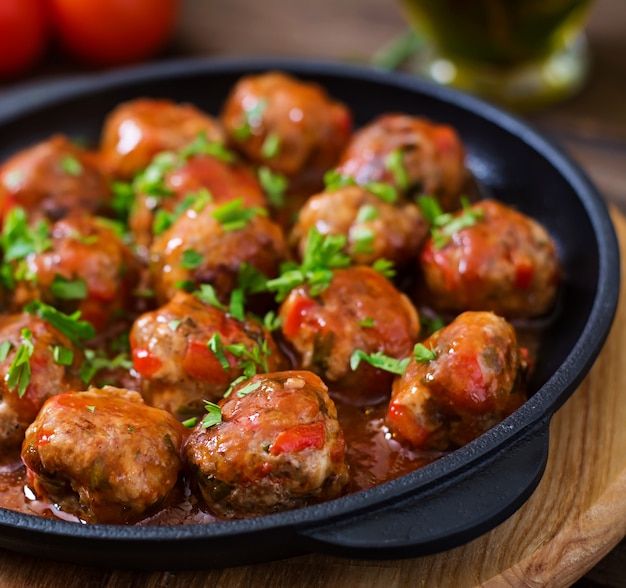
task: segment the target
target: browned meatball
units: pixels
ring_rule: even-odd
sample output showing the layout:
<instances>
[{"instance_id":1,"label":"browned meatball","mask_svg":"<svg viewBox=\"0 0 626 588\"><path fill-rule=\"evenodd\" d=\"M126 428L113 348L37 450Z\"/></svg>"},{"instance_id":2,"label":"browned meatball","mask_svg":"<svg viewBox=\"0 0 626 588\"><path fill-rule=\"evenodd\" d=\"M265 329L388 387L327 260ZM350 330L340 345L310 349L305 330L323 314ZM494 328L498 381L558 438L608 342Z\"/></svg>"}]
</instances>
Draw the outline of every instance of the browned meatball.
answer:
<instances>
[{"instance_id":1,"label":"browned meatball","mask_svg":"<svg viewBox=\"0 0 626 588\"><path fill-rule=\"evenodd\" d=\"M420 261L432 305L439 310L461 311L466 310L490 310L507 318L537 316L548 312L554 304L561 273L555 245L545 229L536 221L496 201L485 199L453 217L470 219L469 225L447 236L444 229L437 238L429 238L422 249Z\"/></svg>"},{"instance_id":2,"label":"browned meatball","mask_svg":"<svg viewBox=\"0 0 626 588\"><path fill-rule=\"evenodd\" d=\"M206 428L199 424L189 438L184 449L184 457L190 465L206 502L213 512L226 517L252 516L287 510L338 497L348 480L348 467L345 460L345 442L334 405L323 382L314 374L304 371L288 371L254 376L250 380L235 387L230 397L221 403L221 422Z\"/></svg>"},{"instance_id":3,"label":"browned meatball","mask_svg":"<svg viewBox=\"0 0 626 588\"><path fill-rule=\"evenodd\" d=\"M237 160L227 161L211 155L201 154L188 158L171 152L172 169L164 173L159 194L139 192L132 207L129 220L129 225L137 244L145 247L150 245L155 234L158 235L168 228L181 213L188 208L202 207L204 202L211 201L220 204L241 198L246 207L266 206L267 202L263 191L253 172ZM142 183L137 181L137 188L141 189Z\"/></svg>"},{"instance_id":4,"label":"browned meatball","mask_svg":"<svg viewBox=\"0 0 626 588\"><path fill-rule=\"evenodd\" d=\"M211 284L222 302L228 301L231 292L237 285L237 277L242 264L247 264L268 277L276 277L280 265L287 257L287 248L284 236L279 226L268 218L264 209L245 207L240 199L221 205L209 203L199 212L189 209L167 230L154 241L150 249L150 269L157 298L161 304L172 298L180 287L194 288L201 284Z\"/></svg>"},{"instance_id":5,"label":"browned meatball","mask_svg":"<svg viewBox=\"0 0 626 588\"><path fill-rule=\"evenodd\" d=\"M274 371L282 368L284 359L276 346L270 333L255 320L249 319L242 321L233 318L223 311L199 300L196 296L183 292L178 292L171 301L158 310L144 314L135 321L130 337L134 368L143 378L143 394L150 404L165 409L181 418L202 412L204 399L215 401L221 398L232 382L243 374L247 363L252 363L254 370L259 372ZM228 349L230 345L244 346L246 352L233 352L235 348ZM221 352L227 365L220 363Z\"/></svg>"},{"instance_id":6,"label":"browned meatball","mask_svg":"<svg viewBox=\"0 0 626 588\"><path fill-rule=\"evenodd\" d=\"M459 207L460 199L466 186L468 175L464 162L465 150L455 130L451 126L437 124L422 118L396 113L382 115L355 133L345 151L337 169L342 174L353 178L360 184L375 182L390 183L404 193L432 195L436 197L444 210L453 210Z\"/></svg>"},{"instance_id":7,"label":"browned meatball","mask_svg":"<svg viewBox=\"0 0 626 588\"><path fill-rule=\"evenodd\" d=\"M318 187L325 171L335 165L350 135L352 124L352 115L345 105L329 97L319 85L298 80L284 73L270 72L244 77L236 84L226 102L221 118L231 140L253 163L266 165L273 170L284 174L291 179L293 185L312 185Z\"/></svg>"},{"instance_id":8,"label":"browned meatball","mask_svg":"<svg viewBox=\"0 0 626 588\"><path fill-rule=\"evenodd\" d=\"M137 520L165 501L176 484L181 466L180 451L185 434L185 428L167 412L145 405L139 393L109 386L100 389L92 388L85 392L70 392L58 395L46 402L33 424L28 428L22 449L22 459L27 469L28 482L37 497L46 498L63 510L91 523L129 523Z\"/></svg>"},{"instance_id":9,"label":"browned meatball","mask_svg":"<svg viewBox=\"0 0 626 588\"><path fill-rule=\"evenodd\" d=\"M323 192L310 198L299 212L298 219L290 235L290 243L296 248L301 259L304 254L309 231L314 226L320 234L343 235L347 238L345 251L356 264L370 265L378 259L384 258L399 266L405 265L409 260L416 258L420 247L428 234L428 227L419 209L415 204L404 202L393 203L387 202L360 186L347 186L334 191Z\"/></svg>"},{"instance_id":10,"label":"browned meatball","mask_svg":"<svg viewBox=\"0 0 626 588\"><path fill-rule=\"evenodd\" d=\"M0 339L4 358L0 364L0 448L17 448L22 442L26 428L33 422L45 400L54 395L82 386L80 378L80 367L84 359L83 353L64 335L44 320L26 313L0 316Z\"/></svg>"},{"instance_id":11,"label":"browned meatball","mask_svg":"<svg viewBox=\"0 0 626 588\"><path fill-rule=\"evenodd\" d=\"M107 325L132 306L132 292L138 280L140 266L128 248L114 231L95 218L83 216L59 221L50 228L50 245L42 252L29 254L23 261L27 270L25 278L17 280L13 303L17 308L32 299L39 299L68 313L80 310L82 319L87 320L98 328Z\"/></svg>"},{"instance_id":12,"label":"browned meatball","mask_svg":"<svg viewBox=\"0 0 626 588\"><path fill-rule=\"evenodd\" d=\"M120 105L111 112L104 123L101 142L101 153L103 165L113 175L119 178L129 179L146 167L158 152L180 149L191 142L203 132L210 141L224 142L225 135L217 121L190 104L179 104L163 99L140 98Z\"/></svg>"},{"instance_id":13,"label":"browned meatball","mask_svg":"<svg viewBox=\"0 0 626 588\"><path fill-rule=\"evenodd\" d=\"M419 332L419 321L417 311L405 295L401 293L381 274L370 267L359 266L335 270L330 284L317 296L312 296L308 285L300 286L292 290L279 309L283 334L301 356L300 366L318 373L331 388L331 393L354 404L373 404L389 398L393 374L362 361L356 370L351 370L350 361L356 349L368 355L380 353L395 359L403 359L411 353Z\"/></svg>"},{"instance_id":14,"label":"browned meatball","mask_svg":"<svg viewBox=\"0 0 626 588\"><path fill-rule=\"evenodd\" d=\"M93 156L76 146L66 136L56 135L16 154L4 163L0 169L0 217L4 217L9 210L15 206L24 208L32 220L44 219L55 220L77 213L100 213L108 211L111 197L108 181L96 164Z\"/></svg>"},{"instance_id":15,"label":"browned meatball","mask_svg":"<svg viewBox=\"0 0 626 588\"><path fill-rule=\"evenodd\" d=\"M447 450L466 444L499 422L526 399L522 385L526 366L524 355L518 346L515 329L502 318L490 312L465 312L457 317L452 323L432 335L424 342L420 359L413 358L402 376L395 380L387 417L390 428L401 438L417 448Z\"/></svg>"}]
</instances>

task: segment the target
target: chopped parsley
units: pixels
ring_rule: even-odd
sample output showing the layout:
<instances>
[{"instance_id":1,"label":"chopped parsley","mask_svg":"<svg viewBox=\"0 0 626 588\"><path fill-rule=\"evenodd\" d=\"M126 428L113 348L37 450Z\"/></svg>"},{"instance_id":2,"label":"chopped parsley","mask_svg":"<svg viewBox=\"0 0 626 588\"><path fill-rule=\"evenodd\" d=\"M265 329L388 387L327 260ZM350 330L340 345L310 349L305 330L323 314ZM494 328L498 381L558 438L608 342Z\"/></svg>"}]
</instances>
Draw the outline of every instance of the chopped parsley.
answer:
<instances>
[{"instance_id":1,"label":"chopped parsley","mask_svg":"<svg viewBox=\"0 0 626 588\"><path fill-rule=\"evenodd\" d=\"M34 346L32 340L32 332L28 329L24 327L21 331L22 342L15 355L7 373L6 379L9 390L13 391L17 390L19 399L23 397L30 382L31 374L30 359L34 351Z\"/></svg>"},{"instance_id":2,"label":"chopped parsley","mask_svg":"<svg viewBox=\"0 0 626 588\"><path fill-rule=\"evenodd\" d=\"M349 233L350 239L353 243L353 249L354 253L373 253L373 244L375 236L374 232L371 228L360 225L356 225L351 228Z\"/></svg>"},{"instance_id":3,"label":"chopped parsley","mask_svg":"<svg viewBox=\"0 0 626 588\"><path fill-rule=\"evenodd\" d=\"M36 315L45 320L52 326L69 338L75 345L82 348L84 341L94 338L96 334L95 329L91 323L79 320L81 315L80 311L68 315L58 310L53 307L39 301L32 301L24 307L25 311L32 315Z\"/></svg>"},{"instance_id":4,"label":"chopped parsley","mask_svg":"<svg viewBox=\"0 0 626 588\"><path fill-rule=\"evenodd\" d=\"M446 323L442 318L436 315L431 317L427 316L420 312L420 323L423 328L425 328L429 335L444 327Z\"/></svg>"},{"instance_id":5,"label":"chopped parsley","mask_svg":"<svg viewBox=\"0 0 626 588\"><path fill-rule=\"evenodd\" d=\"M414 347L413 355L415 359L419 363L426 363L430 361L435 359L437 355L435 351L431 347L427 347L421 343L417 343Z\"/></svg>"},{"instance_id":6,"label":"chopped parsley","mask_svg":"<svg viewBox=\"0 0 626 588\"><path fill-rule=\"evenodd\" d=\"M8 262L25 258L32 253L37 254L44 252L51 248L52 244L49 231L50 227L44 220L33 227L29 226L26 211L20 207L13 207L7 214L4 220L2 230L0 237L0 244L4 253L4 262Z\"/></svg>"},{"instance_id":7,"label":"chopped parsley","mask_svg":"<svg viewBox=\"0 0 626 588\"><path fill-rule=\"evenodd\" d=\"M401 190L406 191L410 186L410 179L403 162L403 157L404 153L402 148L398 148L388 154L385 159L384 162L385 167L392 173L395 183Z\"/></svg>"},{"instance_id":8,"label":"chopped parsley","mask_svg":"<svg viewBox=\"0 0 626 588\"><path fill-rule=\"evenodd\" d=\"M214 288L211 284L203 284L200 286L200 290L195 290L194 295L203 302L210 305L215 307L221 310L226 310L226 306L221 303L218 298Z\"/></svg>"},{"instance_id":9,"label":"chopped parsley","mask_svg":"<svg viewBox=\"0 0 626 588\"><path fill-rule=\"evenodd\" d=\"M63 158L61 162L61 168L63 172L69 175L74 176L80 176L83 172L83 166L77 158L73 156L68 156Z\"/></svg>"},{"instance_id":10,"label":"chopped parsley","mask_svg":"<svg viewBox=\"0 0 626 588\"><path fill-rule=\"evenodd\" d=\"M482 210L476 209L472 209L470 203L467 198L461 198L463 210L459 213L454 214L443 212L438 202L434 197L428 196L420 196L417 201L422 213L431 226L431 235L435 249L441 249L451 241L453 235L465 228L475 225L477 221L483 218L484 214Z\"/></svg>"},{"instance_id":11,"label":"chopped parsley","mask_svg":"<svg viewBox=\"0 0 626 588\"><path fill-rule=\"evenodd\" d=\"M282 208L285 204L285 193L288 187L288 181L286 177L278 172L272 171L268 166L260 166L257 172L259 181L268 198L269 203L275 208Z\"/></svg>"},{"instance_id":12,"label":"chopped parsley","mask_svg":"<svg viewBox=\"0 0 626 588\"><path fill-rule=\"evenodd\" d=\"M185 249L182 254L182 258L180 264L183 269L191 270L195 269L201 265L204 259L203 255L197 251L193 249Z\"/></svg>"},{"instance_id":13,"label":"chopped parsley","mask_svg":"<svg viewBox=\"0 0 626 588\"><path fill-rule=\"evenodd\" d=\"M237 140L244 141L252 135L252 129L260 125L262 116L268 104L267 99L259 99L251 106L247 108L244 106L243 120L239 126L234 129L234 135Z\"/></svg>"},{"instance_id":14,"label":"chopped parsley","mask_svg":"<svg viewBox=\"0 0 626 588\"><path fill-rule=\"evenodd\" d=\"M245 228L249 221L257 215L267 216L267 211L261 207L244 207L243 199L239 198L225 203L212 211L210 215L222 225L222 229L226 232L236 231Z\"/></svg>"},{"instance_id":15,"label":"chopped parsley","mask_svg":"<svg viewBox=\"0 0 626 588\"><path fill-rule=\"evenodd\" d=\"M360 321L359 321L358 325L362 327L373 327L375 326L375 322L374 318L370 317L366 317L366 318Z\"/></svg>"},{"instance_id":16,"label":"chopped parsley","mask_svg":"<svg viewBox=\"0 0 626 588\"><path fill-rule=\"evenodd\" d=\"M202 424L202 428L206 429L211 427L222 422L222 415L221 408L216 404L212 402L204 400L204 407L207 413L203 418L201 422Z\"/></svg>"},{"instance_id":17,"label":"chopped parsley","mask_svg":"<svg viewBox=\"0 0 626 588\"><path fill-rule=\"evenodd\" d=\"M12 345L10 341L9 341L4 340L0 345L0 362L4 362L6 359L12 347Z\"/></svg>"},{"instance_id":18,"label":"chopped parsley","mask_svg":"<svg viewBox=\"0 0 626 588\"><path fill-rule=\"evenodd\" d=\"M379 217L379 213L378 209L374 206L370 204L365 204L360 207L357 213L356 222L361 223L369 222L375 220Z\"/></svg>"},{"instance_id":19,"label":"chopped parsley","mask_svg":"<svg viewBox=\"0 0 626 588\"><path fill-rule=\"evenodd\" d=\"M336 191L344 187L349 186L353 186L357 185L355 180L351 176L343 175L337 170L331 169L325 173L323 178L325 186L325 191Z\"/></svg>"},{"instance_id":20,"label":"chopped parsley","mask_svg":"<svg viewBox=\"0 0 626 588\"><path fill-rule=\"evenodd\" d=\"M85 384L89 384L100 370L121 368L129 371L133 366L127 352L121 352L111 359L104 350L97 350L87 349L85 352L85 360L81 366L80 373L80 377Z\"/></svg>"},{"instance_id":21,"label":"chopped parsley","mask_svg":"<svg viewBox=\"0 0 626 588\"><path fill-rule=\"evenodd\" d=\"M396 202L398 198L397 190L390 184L385 183L381 182L371 182L364 185L364 188L369 192L373 194L385 202L392 204Z\"/></svg>"},{"instance_id":22,"label":"chopped parsley","mask_svg":"<svg viewBox=\"0 0 626 588\"><path fill-rule=\"evenodd\" d=\"M309 286L311 295L316 296L328 287L333 277L333 269L349 267L351 263L350 257L343 252L347 240L345 235L323 235L313 226L308 233L303 260L300 265L289 263L283 264L281 275L274 279L268 280L267 287L268 291L276 292L276 300L280 302L296 287L305 284Z\"/></svg>"},{"instance_id":23,"label":"chopped parsley","mask_svg":"<svg viewBox=\"0 0 626 588\"><path fill-rule=\"evenodd\" d=\"M55 298L63 300L81 300L87 298L87 282L83 279L70 280L58 274L55 275L50 289L51 293Z\"/></svg>"},{"instance_id":24,"label":"chopped parsley","mask_svg":"<svg viewBox=\"0 0 626 588\"><path fill-rule=\"evenodd\" d=\"M261 147L261 152L262 156L266 159L272 159L276 157L279 153L281 145L281 140L279 134L274 132L270 132L266 137Z\"/></svg>"},{"instance_id":25,"label":"chopped parsley","mask_svg":"<svg viewBox=\"0 0 626 588\"><path fill-rule=\"evenodd\" d=\"M384 258L379 258L372 263L372 268L387 278L390 279L394 277L396 273L393 262Z\"/></svg>"},{"instance_id":26,"label":"chopped parsley","mask_svg":"<svg viewBox=\"0 0 626 588\"><path fill-rule=\"evenodd\" d=\"M190 429L194 428L197 424L198 420L197 417L192 417L184 421L182 421L182 425L186 428Z\"/></svg>"},{"instance_id":27,"label":"chopped parsley","mask_svg":"<svg viewBox=\"0 0 626 588\"><path fill-rule=\"evenodd\" d=\"M360 349L356 349L352 354L350 360L350 366L353 371L357 369L361 362L364 361L376 368L398 375L403 375L410 360L410 358L405 358L401 360L388 356L379 351L371 354L366 353Z\"/></svg>"},{"instance_id":28,"label":"chopped parsley","mask_svg":"<svg viewBox=\"0 0 626 588\"><path fill-rule=\"evenodd\" d=\"M171 331L175 332L178 328L182 321L179 319L174 319L170 321L169 321L168 325Z\"/></svg>"},{"instance_id":29,"label":"chopped parsley","mask_svg":"<svg viewBox=\"0 0 626 588\"><path fill-rule=\"evenodd\" d=\"M215 333L208 342L207 345L208 349L213 352L213 353L220 364L224 371L228 372L230 369L230 363L226 357L219 333Z\"/></svg>"},{"instance_id":30,"label":"chopped parsley","mask_svg":"<svg viewBox=\"0 0 626 588\"><path fill-rule=\"evenodd\" d=\"M72 350L61 345L51 346L51 352L52 352L54 361L59 365L68 366L72 365L74 358L74 353Z\"/></svg>"}]
</instances>

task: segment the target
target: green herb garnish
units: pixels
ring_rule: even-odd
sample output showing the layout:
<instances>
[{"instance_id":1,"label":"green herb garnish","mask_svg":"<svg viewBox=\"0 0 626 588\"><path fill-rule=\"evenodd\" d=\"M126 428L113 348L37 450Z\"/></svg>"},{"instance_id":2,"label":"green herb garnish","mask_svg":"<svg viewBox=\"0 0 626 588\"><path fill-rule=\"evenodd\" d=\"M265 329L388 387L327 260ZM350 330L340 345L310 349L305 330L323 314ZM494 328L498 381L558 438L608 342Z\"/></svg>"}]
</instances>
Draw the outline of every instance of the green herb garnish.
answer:
<instances>
[{"instance_id":1,"label":"green herb garnish","mask_svg":"<svg viewBox=\"0 0 626 588\"><path fill-rule=\"evenodd\" d=\"M32 342L32 332L24 327L21 331L22 342L8 370L6 379L9 390L14 391L17 389L18 397L23 397L30 382L31 373L30 360L34 350L34 346Z\"/></svg>"},{"instance_id":2,"label":"green herb garnish","mask_svg":"<svg viewBox=\"0 0 626 588\"><path fill-rule=\"evenodd\" d=\"M212 402L204 400L204 407L207 413L203 418L201 422L202 424L202 428L206 429L211 427L222 422L222 415L221 408L216 404Z\"/></svg>"},{"instance_id":3,"label":"green herb garnish","mask_svg":"<svg viewBox=\"0 0 626 588\"><path fill-rule=\"evenodd\" d=\"M404 165L403 160L404 153L402 149L398 148L388 154L385 159L384 162L385 167L392 173L395 183L401 190L406 191L410 186L410 179L407 171Z\"/></svg>"},{"instance_id":4,"label":"green herb garnish","mask_svg":"<svg viewBox=\"0 0 626 588\"><path fill-rule=\"evenodd\" d=\"M60 345L56 345L51 347L52 352L54 361L59 365L68 366L72 365L74 358L74 352L70 349Z\"/></svg>"},{"instance_id":5,"label":"green herb garnish","mask_svg":"<svg viewBox=\"0 0 626 588\"><path fill-rule=\"evenodd\" d=\"M74 176L78 176L82 174L83 170L83 166L80 161L73 156L68 156L63 158L61 162L61 168L65 174Z\"/></svg>"},{"instance_id":6,"label":"green herb garnish","mask_svg":"<svg viewBox=\"0 0 626 588\"><path fill-rule=\"evenodd\" d=\"M360 349L356 349L352 354L350 360L350 366L353 371L357 369L361 361L365 361L374 367L398 375L403 375L410 360L410 358L406 358L401 360L388 356L379 351L371 354L366 353Z\"/></svg>"},{"instance_id":7,"label":"green herb garnish","mask_svg":"<svg viewBox=\"0 0 626 588\"><path fill-rule=\"evenodd\" d=\"M254 216L259 215L267 216L267 211L261 207L252 207L248 208L244 207L242 197L225 203L212 211L210 215L222 225L222 229L227 232L243 229Z\"/></svg>"},{"instance_id":8,"label":"green herb garnish","mask_svg":"<svg viewBox=\"0 0 626 588\"><path fill-rule=\"evenodd\" d=\"M70 280L58 274L55 276L51 285L51 294L56 298L62 300L81 300L87 298L87 284L84 279Z\"/></svg>"},{"instance_id":9,"label":"green herb garnish","mask_svg":"<svg viewBox=\"0 0 626 588\"><path fill-rule=\"evenodd\" d=\"M38 316L46 321L52 326L69 338L75 345L82 348L84 341L94 338L96 334L95 329L91 323L79 320L81 313L77 311L71 315L67 315L58 310L53 307L39 301L31 301L23 309L30 314Z\"/></svg>"},{"instance_id":10,"label":"green herb garnish","mask_svg":"<svg viewBox=\"0 0 626 588\"><path fill-rule=\"evenodd\" d=\"M269 203L275 208L282 208L285 204L285 195L288 185L288 181L285 175L272 171L268 166L260 166L257 173L262 187L268 198Z\"/></svg>"},{"instance_id":11,"label":"green herb garnish","mask_svg":"<svg viewBox=\"0 0 626 588\"><path fill-rule=\"evenodd\" d=\"M414 350L413 354L416 361L420 363L425 363L435 359L436 357L436 352L431 348L433 347L428 348L420 342L414 345Z\"/></svg>"}]
</instances>

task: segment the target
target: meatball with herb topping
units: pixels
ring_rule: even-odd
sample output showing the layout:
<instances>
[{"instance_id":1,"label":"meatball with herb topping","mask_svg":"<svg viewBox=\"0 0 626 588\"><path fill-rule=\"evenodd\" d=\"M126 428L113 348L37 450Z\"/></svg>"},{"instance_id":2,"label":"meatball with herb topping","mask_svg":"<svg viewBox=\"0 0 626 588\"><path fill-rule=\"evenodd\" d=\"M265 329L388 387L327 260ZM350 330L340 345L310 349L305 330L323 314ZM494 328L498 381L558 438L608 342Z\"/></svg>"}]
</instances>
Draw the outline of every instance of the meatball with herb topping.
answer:
<instances>
[{"instance_id":1,"label":"meatball with herb topping","mask_svg":"<svg viewBox=\"0 0 626 588\"><path fill-rule=\"evenodd\" d=\"M366 266L357 266L333 270L328 285L316 293L308 283L295 287L280 306L279 312L284 337L298 352L301 366L320 375L329 386L334 396L350 403L360 405L375 404L389 397L393 374L380 366L379 360L395 362L409 356L417 339L420 328L418 314L411 302L380 272ZM355 352L364 361L353 370Z\"/></svg>"},{"instance_id":2,"label":"meatball with herb topping","mask_svg":"<svg viewBox=\"0 0 626 588\"><path fill-rule=\"evenodd\" d=\"M401 193L413 196L423 194L435 196L445 211L457 209L469 176L465 166L465 149L456 131L448 125L437 124L426 119L404 114L394 113L382 115L360 129L354 134L342 156L337 171L343 175L354 178L358 184L364 185L373 182L382 182L394 185Z\"/></svg>"},{"instance_id":3,"label":"meatball with herb topping","mask_svg":"<svg viewBox=\"0 0 626 588\"><path fill-rule=\"evenodd\" d=\"M224 143L225 135L218 121L191 104L180 104L164 99L139 98L119 105L108 116L103 126L100 150L103 166L115 177L128 180L149 165L154 156L162 151L177 150L189 144L202 133L210 141Z\"/></svg>"},{"instance_id":4,"label":"meatball with herb topping","mask_svg":"<svg viewBox=\"0 0 626 588\"><path fill-rule=\"evenodd\" d=\"M256 376L235 386L230 396L212 409L209 419L195 428L185 445L184 456L209 508L218 515L232 518L267 514L296 508L339 497L348 480L348 468L345 458L345 443L334 404L328 395L326 386L316 375L306 371L287 371Z\"/></svg>"},{"instance_id":5,"label":"meatball with herb topping","mask_svg":"<svg viewBox=\"0 0 626 588\"><path fill-rule=\"evenodd\" d=\"M423 273L429 303L439 311L486 310L510 318L533 317L547 313L554 306L561 273L555 245L547 232L538 222L495 200L483 200L452 216L448 224L438 227L426 242L420 254L420 266Z\"/></svg>"},{"instance_id":6,"label":"meatball with herb topping","mask_svg":"<svg viewBox=\"0 0 626 588\"><path fill-rule=\"evenodd\" d=\"M55 396L47 401L26 433L21 456L27 470L28 483L37 497L47 499L62 511L70 513L87 522L124 524L136 521L164 503L174 488L182 465L180 451L186 433L184 427L165 411L145 405L139 393L109 386L100 389L92 388L84 392L69 392Z\"/></svg>"},{"instance_id":7,"label":"meatball with herb topping","mask_svg":"<svg viewBox=\"0 0 626 588\"><path fill-rule=\"evenodd\" d=\"M94 217L83 216L60 220L51 226L48 231L40 233L39 237L45 240L45 244L31 251L14 265L15 289L13 296L13 305L18 308L30 301L36 299L55 306L65 312L70 313L80 310L82 318L89 321L98 329L110 324L132 308L132 293L139 279L139 264L123 241L105 221ZM32 237L32 230L22 225L19 235L13 234L16 239Z\"/></svg>"},{"instance_id":8,"label":"meatball with herb topping","mask_svg":"<svg viewBox=\"0 0 626 588\"><path fill-rule=\"evenodd\" d=\"M356 264L370 265L378 259L386 259L401 267L416 257L422 243L428 235L428 227L418 207L412 203L401 201L388 201L360 186L348 186L333 190L327 190L310 198L299 211L298 219L290 235L290 242L297 250L301 259L304 254L310 228L314 226L321 235L345 235L346 239L345 251Z\"/></svg>"},{"instance_id":9,"label":"meatball with herb topping","mask_svg":"<svg viewBox=\"0 0 626 588\"><path fill-rule=\"evenodd\" d=\"M278 273L280 264L287 259L287 246L281 228L267 217L267 211L263 208L245 206L241 198L221 205L207 202L201 210L189 209L154 241L150 249L150 271L158 302L163 303L172 298L179 289L193 290L204 284L212 284L220 301L227 303L231 293L237 286L238 275L243 264L268 277L275 277Z\"/></svg>"},{"instance_id":10,"label":"meatball with herb topping","mask_svg":"<svg viewBox=\"0 0 626 588\"><path fill-rule=\"evenodd\" d=\"M336 164L342 151L348 140L352 126L352 115L346 106L328 96L321 86L311 82L304 82L284 73L270 72L262 74L246 76L239 80L227 99L221 118L232 143L254 163L265 166L288 177L292 183L292 187L312 186L319 190L324 172Z\"/></svg>"},{"instance_id":11,"label":"meatball with herb topping","mask_svg":"<svg viewBox=\"0 0 626 588\"><path fill-rule=\"evenodd\" d=\"M57 135L19 152L4 162L0 169L0 219L4 217L14 206L22 207L27 213L31 221L43 219L54 221L76 214L90 213L101 214L110 211L111 195L108 179L99 168L93 155L74 144L65 135Z\"/></svg>"},{"instance_id":12,"label":"meatball with herb topping","mask_svg":"<svg viewBox=\"0 0 626 588\"><path fill-rule=\"evenodd\" d=\"M45 400L54 395L82 386L80 375L80 368L84 358L83 352L64 334L40 317L25 313L0 316L0 448L16 448L21 444L26 428L32 423Z\"/></svg>"},{"instance_id":13,"label":"meatball with herb topping","mask_svg":"<svg viewBox=\"0 0 626 588\"><path fill-rule=\"evenodd\" d=\"M263 191L254 173L232 153L219 144L207 142L204 138L199 138L180 151L160 153L142 173L134 179L133 188L136 194L129 216L129 225L138 246L146 247L150 245L154 237L159 235L165 230L188 208L199 210L207 201L221 204L240 198L247 207L266 206L267 202Z\"/></svg>"},{"instance_id":14,"label":"meatball with herb topping","mask_svg":"<svg viewBox=\"0 0 626 588\"><path fill-rule=\"evenodd\" d=\"M525 399L523 381L526 368L525 354L518 345L515 330L506 320L489 312L464 312L447 326L437 331L417 347L404 373L395 380L387 416L389 426L396 436L419 449L450 450L464 445L492 427L521 405Z\"/></svg>"},{"instance_id":15,"label":"meatball with herb topping","mask_svg":"<svg viewBox=\"0 0 626 588\"><path fill-rule=\"evenodd\" d=\"M202 413L204 399L216 401L222 397L232 382L246 373L266 372L281 369L284 359L273 340L271 333L255 320L247 317L235 318L226 311L200 300L197 296L180 291L163 307L144 314L136 320L131 331L130 338L134 369L142 376L142 393L150 404L167 410L181 419Z\"/></svg>"}]
</instances>

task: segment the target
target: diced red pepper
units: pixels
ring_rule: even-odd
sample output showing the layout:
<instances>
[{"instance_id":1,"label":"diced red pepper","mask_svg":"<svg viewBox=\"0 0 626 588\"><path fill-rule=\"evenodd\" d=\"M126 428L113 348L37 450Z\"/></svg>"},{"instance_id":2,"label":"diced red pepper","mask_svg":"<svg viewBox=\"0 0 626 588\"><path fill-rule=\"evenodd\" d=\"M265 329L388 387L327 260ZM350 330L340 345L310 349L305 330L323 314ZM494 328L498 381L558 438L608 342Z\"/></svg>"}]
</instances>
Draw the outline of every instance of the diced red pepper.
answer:
<instances>
[{"instance_id":1,"label":"diced red pepper","mask_svg":"<svg viewBox=\"0 0 626 588\"><path fill-rule=\"evenodd\" d=\"M534 267L531 261L526 258L517 261L515 265L515 288L522 290L528 289L531 285L534 274Z\"/></svg>"},{"instance_id":2,"label":"diced red pepper","mask_svg":"<svg viewBox=\"0 0 626 588\"><path fill-rule=\"evenodd\" d=\"M150 378L161 368L163 364L162 360L153 354L146 348L141 347L133 349L132 353L133 357L133 366L135 370L143 376Z\"/></svg>"},{"instance_id":3,"label":"diced red pepper","mask_svg":"<svg viewBox=\"0 0 626 588\"><path fill-rule=\"evenodd\" d=\"M287 337L295 336L298 332L309 310L317 305L316 301L304 295L299 295L287 308L287 313L283 323L283 332Z\"/></svg>"},{"instance_id":4,"label":"diced red pepper","mask_svg":"<svg viewBox=\"0 0 626 588\"><path fill-rule=\"evenodd\" d=\"M208 348L206 343L192 340L188 344L185 356L182 365L184 371L191 376L218 385L224 385L228 383L230 369L226 372L213 352Z\"/></svg>"},{"instance_id":5,"label":"diced red pepper","mask_svg":"<svg viewBox=\"0 0 626 588\"><path fill-rule=\"evenodd\" d=\"M311 424L300 424L284 431L279 434L270 449L270 454L275 456L284 453L289 453L298 452L308 448L322 449L325 438L325 431L323 422L318 421Z\"/></svg>"},{"instance_id":6,"label":"diced red pepper","mask_svg":"<svg viewBox=\"0 0 626 588\"><path fill-rule=\"evenodd\" d=\"M431 433L428 429L421 425L409 409L403 405L391 402L389 406L387 417L392 424L399 436L408 441L415 448L425 448L425 445Z\"/></svg>"}]
</instances>

